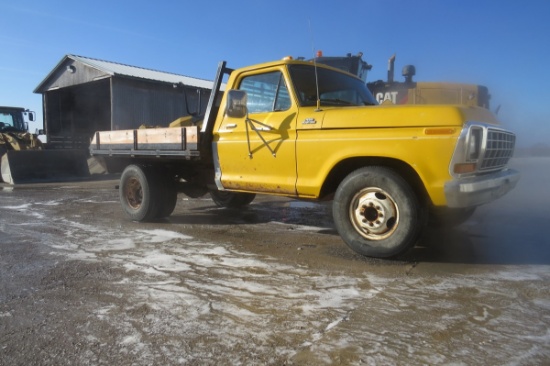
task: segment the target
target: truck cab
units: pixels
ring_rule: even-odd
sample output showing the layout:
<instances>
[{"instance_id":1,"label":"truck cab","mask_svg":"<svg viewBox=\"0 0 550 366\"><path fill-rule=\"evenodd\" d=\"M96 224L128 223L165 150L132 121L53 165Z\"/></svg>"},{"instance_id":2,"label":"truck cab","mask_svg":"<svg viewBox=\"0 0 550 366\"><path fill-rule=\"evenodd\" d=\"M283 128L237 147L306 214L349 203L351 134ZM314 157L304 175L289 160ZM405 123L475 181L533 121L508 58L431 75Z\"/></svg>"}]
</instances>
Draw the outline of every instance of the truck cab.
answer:
<instances>
[{"instance_id":1,"label":"truck cab","mask_svg":"<svg viewBox=\"0 0 550 366\"><path fill-rule=\"evenodd\" d=\"M324 139L328 129L323 127L323 119L346 106L347 113L355 107L376 104L361 80L325 67L316 68L309 63L285 61L265 64L260 68L241 69L232 74L228 84L246 93L246 100L238 101L238 105L246 104L247 114L242 116L231 113L219 113L214 129L214 145L217 151L217 164L219 173L216 183L221 189L247 190L307 198L318 198L320 185L315 176L319 165L314 161L323 159L323 155L316 151L314 146ZM230 101L222 101L222 105L236 102L232 97ZM318 78L319 91L315 86Z\"/></svg>"}]
</instances>

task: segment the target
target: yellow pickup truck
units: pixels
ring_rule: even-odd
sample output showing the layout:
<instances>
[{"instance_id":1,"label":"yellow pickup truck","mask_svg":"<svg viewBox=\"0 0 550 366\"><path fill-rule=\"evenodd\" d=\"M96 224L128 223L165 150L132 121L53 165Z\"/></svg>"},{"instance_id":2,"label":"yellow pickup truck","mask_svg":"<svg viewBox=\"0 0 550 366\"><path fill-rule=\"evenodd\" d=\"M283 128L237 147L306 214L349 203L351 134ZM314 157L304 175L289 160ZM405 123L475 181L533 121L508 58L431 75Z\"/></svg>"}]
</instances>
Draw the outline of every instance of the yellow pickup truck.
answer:
<instances>
[{"instance_id":1,"label":"yellow pickup truck","mask_svg":"<svg viewBox=\"0 0 550 366\"><path fill-rule=\"evenodd\" d=\"M90 146L91 155L104 157L124 168L119 188L121 205L129 218L135 221L145 221L168 216L173 212L179 191L194 197L209 192L215 203L225 207L241 207L250 204L256 193L278 195L307 200L332 200L334 225L345 243L356 252L366 256L387 257L399 255L413 246L427 223L438 225L457 224L469 217L477 206L491 202L511 190L519 180L519 173L506 167L514 152L515 134L499 127L495 116L485 108L450 105L378 105L362 80L344 71L311 62L285 59L234 70L220 63L204 118L190 120L175 127L96 132ZM224 92L220 92L224 75L229 75Z\"/></svg>"}]
</instances>

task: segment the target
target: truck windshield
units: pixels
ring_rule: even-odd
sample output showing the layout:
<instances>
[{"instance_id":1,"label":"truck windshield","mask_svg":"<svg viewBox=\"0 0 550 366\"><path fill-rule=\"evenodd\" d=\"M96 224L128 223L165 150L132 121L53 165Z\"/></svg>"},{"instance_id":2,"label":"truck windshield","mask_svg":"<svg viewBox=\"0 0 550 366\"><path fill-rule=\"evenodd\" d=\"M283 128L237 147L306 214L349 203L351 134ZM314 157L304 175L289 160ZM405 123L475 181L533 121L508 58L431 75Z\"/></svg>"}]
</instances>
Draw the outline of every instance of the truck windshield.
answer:
<instances>
[{"instance_id":1,"label":"truck windshield","mask_svg":"<svg viewBox=\"0 0 550 366\"><path fill-rule=\"evenodd\" d=\"M301 106L315 106L317 102L317 92L316 79L318 80L319 96L321 106L358 106L373 105L377 104L374 98L366 86L361 80L347 74L317 66L317 79L315 75L315 67L312 65L289 65L290 74Z\"/></svg>"},{"instance_id":2,"label":"truck windshield","mask_svg":"<svg viewBox=\"0 0 550 366\"><path fill-rule=\"evenodd\" d=\"M22 130L23 128L24 122L22 118L22 113L18 111L11 111L0 111L0 130L13 129Z\"/></svg>"}]
</instances>

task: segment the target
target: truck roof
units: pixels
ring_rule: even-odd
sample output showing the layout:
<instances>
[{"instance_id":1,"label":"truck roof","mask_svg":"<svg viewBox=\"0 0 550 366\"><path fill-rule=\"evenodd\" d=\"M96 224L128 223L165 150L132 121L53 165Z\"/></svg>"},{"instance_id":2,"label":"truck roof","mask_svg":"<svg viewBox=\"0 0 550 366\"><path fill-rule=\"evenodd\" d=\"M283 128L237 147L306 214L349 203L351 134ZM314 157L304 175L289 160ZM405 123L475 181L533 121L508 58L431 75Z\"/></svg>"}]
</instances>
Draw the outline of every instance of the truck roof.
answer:
<instances>
[{"instance_id":1,"label":"truck roof","mask_svg":"<svg viewBox=\"0 0 550 366\"><path fill-rule=\"evenodd\" d=\"M284 59L262 63L252 65L243 67L238 69L239 71L256 70L263 68L274 67L272 66L292 65L296 64L303 65L308 65L313 66L315 62L311 61L297 60L288 58L284 58ZM334 70L343 73L353 76L356 78L359 78L357 76L348 72L347 71L317 62L315 64L316 67Z\"/></svg>"}]
</instances>

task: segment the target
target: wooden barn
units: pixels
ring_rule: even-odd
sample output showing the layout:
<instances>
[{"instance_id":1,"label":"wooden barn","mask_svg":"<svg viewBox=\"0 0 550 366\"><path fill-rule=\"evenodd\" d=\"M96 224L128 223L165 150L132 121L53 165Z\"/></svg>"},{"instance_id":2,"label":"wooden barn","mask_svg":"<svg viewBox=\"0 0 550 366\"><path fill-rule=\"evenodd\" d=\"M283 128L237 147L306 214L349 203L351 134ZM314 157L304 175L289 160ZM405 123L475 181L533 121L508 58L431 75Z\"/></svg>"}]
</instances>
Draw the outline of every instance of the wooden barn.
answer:
<instances>
[{"instance_id":1,"label":"wooden barn","mask_svg":"<svg viewBox=\"0 0 550 366\"><path fill-rule=\"evenodd\" d=\"M75 55L66 55L36 88L33 92L42 94L43 106L44 126L49 148L58 149L88 149L90 139L96 130L114 130L138 128L143 125L152 126L167 126L179 117L191 115L200 115L205 111L212 85L211 81L158 71Z\"/></svg>"}]
</instances>

